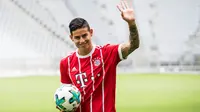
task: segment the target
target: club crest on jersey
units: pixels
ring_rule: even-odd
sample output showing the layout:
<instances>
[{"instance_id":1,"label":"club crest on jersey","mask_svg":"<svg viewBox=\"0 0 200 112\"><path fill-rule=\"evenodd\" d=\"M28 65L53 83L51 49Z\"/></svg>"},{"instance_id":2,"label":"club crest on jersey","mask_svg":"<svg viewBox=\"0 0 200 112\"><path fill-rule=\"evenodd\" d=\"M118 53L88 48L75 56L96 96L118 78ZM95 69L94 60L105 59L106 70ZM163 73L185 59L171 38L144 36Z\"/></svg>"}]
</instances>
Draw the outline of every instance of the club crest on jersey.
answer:
<instances>
[{"instance_id":1,"label":"club crest on jersey","mask_svg":"<svg viewBox=\"0 0 200 112\"><path fill-rule=\"evenodd\" d=\"M95 66L99 66L101 63L101 62L99 58L95 58L93 61Z\"/></svg>"}]
</instances>

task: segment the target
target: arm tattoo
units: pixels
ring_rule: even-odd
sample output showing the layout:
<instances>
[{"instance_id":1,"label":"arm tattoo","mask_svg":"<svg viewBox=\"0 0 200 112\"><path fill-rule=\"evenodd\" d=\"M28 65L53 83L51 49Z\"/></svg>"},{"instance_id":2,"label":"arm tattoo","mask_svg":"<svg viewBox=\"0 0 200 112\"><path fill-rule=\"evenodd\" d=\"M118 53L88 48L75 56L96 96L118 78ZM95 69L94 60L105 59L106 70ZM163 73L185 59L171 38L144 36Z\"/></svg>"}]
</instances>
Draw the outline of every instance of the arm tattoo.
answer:
<instances>
[{"instance_id":1,"label":"arm tattoo","mask_svg":"<svg viewBox=\"0 0 200 112\"><path fill-rule=\"evenodd\" d=\"M128 51L128 54L132 53L133 51L139 47L139 36L136 24L132 24L134 25L129 25L129 29L130 33L129 39L130 47Z\"/></svg>"}]
</instances>

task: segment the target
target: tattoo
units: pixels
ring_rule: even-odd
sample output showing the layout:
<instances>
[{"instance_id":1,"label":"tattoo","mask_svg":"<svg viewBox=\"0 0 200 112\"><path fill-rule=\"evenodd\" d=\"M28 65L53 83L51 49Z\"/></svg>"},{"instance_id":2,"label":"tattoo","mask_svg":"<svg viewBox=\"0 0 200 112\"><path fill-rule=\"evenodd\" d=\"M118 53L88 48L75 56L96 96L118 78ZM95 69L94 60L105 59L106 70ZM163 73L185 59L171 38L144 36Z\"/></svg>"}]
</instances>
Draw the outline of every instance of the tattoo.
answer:
<instances>
[{"instance_id":1,"label":"tattoo","mask_svg":"<svg viewBox=\"0 0 200 112\"><path fill-rule=\"evenodd\" d=\"M136 24L134 23L130 24L129 25L129 32L130 30L129 42L122 44L121 48L122 52L122 55L124 59L128 57L127 56L131 53L136 49L139 47L139 36Z\"/></svg>"},{"instance_id":2,"label":"tattoo","mask_svg":"<svg viewBox=\"0 0 200 112\"><path fill-rule=\"evenodd\" d=\"M129 37L130 47L128 51L128 54L132 53L133 51L139 47L139 36L136 24L132 24L134 25L129 25L130 35Z\"/></svg>"}]
</instances>

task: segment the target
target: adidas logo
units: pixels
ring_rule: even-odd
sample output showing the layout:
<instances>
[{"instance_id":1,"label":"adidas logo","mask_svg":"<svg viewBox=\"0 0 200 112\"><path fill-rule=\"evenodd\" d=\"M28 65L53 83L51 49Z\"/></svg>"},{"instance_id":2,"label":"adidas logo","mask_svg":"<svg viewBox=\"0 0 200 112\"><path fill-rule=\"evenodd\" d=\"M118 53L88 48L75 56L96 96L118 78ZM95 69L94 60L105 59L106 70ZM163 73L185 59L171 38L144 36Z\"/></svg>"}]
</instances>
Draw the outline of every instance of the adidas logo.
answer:
<instances>
[{"instance_id":1,"label":"adidas logo","mask_svg":"<svg viewBox=\"0 0 200 112\"><path fill-rule=\"evenodd\" d=\"M72 69L72 73L73 72L77 71L76 67L73 67Z\"/></svg>"}]
</instances>

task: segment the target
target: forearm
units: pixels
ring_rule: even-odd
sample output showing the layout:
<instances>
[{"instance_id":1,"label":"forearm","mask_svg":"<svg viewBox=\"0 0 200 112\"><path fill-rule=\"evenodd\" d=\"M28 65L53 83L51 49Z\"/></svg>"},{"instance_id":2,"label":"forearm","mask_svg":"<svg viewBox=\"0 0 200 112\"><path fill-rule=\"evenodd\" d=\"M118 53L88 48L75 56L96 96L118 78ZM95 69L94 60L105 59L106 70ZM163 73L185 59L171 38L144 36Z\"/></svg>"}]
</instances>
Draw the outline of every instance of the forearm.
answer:
<instances>
[{"instance_id":1,"label":"forearm","mask_svg":"<svg viewBox=\"0 0 200 112\"><path fill-rule=\"evenodd\" d=\"M129 27L130 34L129 37L129 45L128 54L132 53L133 51L139 47L139 36L137 27L135 21L134 21L130 23L128 23Z\"/></svg>"},{"instance_id":2,"label":"forearm","mask_svg":"<svg viewBox=\"0 0 200 112\"><path fill-rule=\"evenodd\" d=\"M123 57L124 59L131 53L136 49L139 47L139 36L136 24L135 25L135 21L134 21L130 23L128 23L129 27L130 34L129 37L129 41L126 43L122 44L121 48Z\"/></svg>"}]
</instances>

